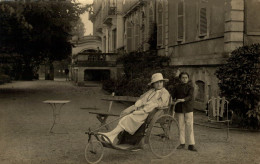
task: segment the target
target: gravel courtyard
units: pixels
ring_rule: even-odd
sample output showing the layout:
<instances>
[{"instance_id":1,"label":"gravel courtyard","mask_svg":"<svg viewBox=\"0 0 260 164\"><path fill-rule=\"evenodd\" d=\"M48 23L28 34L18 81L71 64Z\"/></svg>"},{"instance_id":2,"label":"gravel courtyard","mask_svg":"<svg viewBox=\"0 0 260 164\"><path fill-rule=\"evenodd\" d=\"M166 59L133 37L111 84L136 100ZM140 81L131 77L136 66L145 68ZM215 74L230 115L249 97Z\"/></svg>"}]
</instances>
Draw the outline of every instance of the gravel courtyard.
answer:
<instances>
[{"instance_id":1,"label":"gravel courtyard","mask_svg":"<svg viewBox=\"0 0 260 164\"><path fill-rule=\"evenodd\" d=\"M80 164L86 163L84 156L84 151L87 141L87 137L84 133L90 128L98 127L99 123L95 116L87 113L92 110L107 110L108 106L108 102L100 100L101 96L107 94L101 89L100 85L90 85L87 87L78 87L69 82L61 80L57 81L48 81L41 80L37 81L23 81L15 82L3 85L0 85L0 164L36 164L40 163L45 164ZM106 149L103 159L101 163L158 163L201 163L205 163L252 164L260 164L260 132L234 131L233 129L230 133L230 137L229 141L225 141L226 135L226 131L222 129L214 129L202 126L195 125L195 139L198 152L191 152L187 150L178 150L170 157L166 159L156 159L148 149L136 152L129 152ZM42 102L49 99L64 100L72 100L62 108L60 122L63 123L55 128L62 133L51 134L48 132L52 123L52 111L49 105ZM115 103L113 110L118 113L126 107L126 104ZM195 113L195 120L203 117L201 113Z\"/></svg>"}]
</instances>

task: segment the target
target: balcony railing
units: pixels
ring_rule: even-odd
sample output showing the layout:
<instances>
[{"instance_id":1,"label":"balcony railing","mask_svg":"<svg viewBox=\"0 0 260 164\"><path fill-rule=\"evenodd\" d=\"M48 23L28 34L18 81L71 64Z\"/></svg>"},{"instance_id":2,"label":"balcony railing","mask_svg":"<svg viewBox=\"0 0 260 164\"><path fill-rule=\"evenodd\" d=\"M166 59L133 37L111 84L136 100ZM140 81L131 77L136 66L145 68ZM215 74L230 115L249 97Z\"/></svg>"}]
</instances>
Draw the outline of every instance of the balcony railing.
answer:
<instances>
[{"instance_id":1,"label":"balcony railing","mask_svg":"<svg viewBox=\"0 0 260 164\"><path fill-rule=\"evenodd\" d=\"M116 66L116 62L114 61L78 61L76 65L76 66L81 67L114 67Z\"/></svg>"},{"instance_id":2,"label":"balcony railing","mask_svg":"<svg viewBox=\"0 0 260 164\"><path fill-rule=\"evenodd\" d=\"M73 63L75 66L88 67L112 67L116 66L116 62L118 55L114 53L79 53L75 58Z\"/></svg>"}]
</instances>

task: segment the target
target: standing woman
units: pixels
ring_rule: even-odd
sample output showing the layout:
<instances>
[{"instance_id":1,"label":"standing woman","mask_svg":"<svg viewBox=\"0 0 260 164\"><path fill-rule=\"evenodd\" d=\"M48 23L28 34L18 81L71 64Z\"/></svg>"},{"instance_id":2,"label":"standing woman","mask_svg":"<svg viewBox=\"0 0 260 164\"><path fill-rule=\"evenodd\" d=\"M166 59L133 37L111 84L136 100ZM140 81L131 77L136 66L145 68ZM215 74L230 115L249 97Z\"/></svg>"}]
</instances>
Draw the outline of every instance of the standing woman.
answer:
<instances>
[{"instance_id":1,"label":"standing woman","mask_svg":"<svg viewBox=\"0 0 260 164\"><path fill-rule=\"evenodd\" d=\"M176 115L178 119L180 135L180 145L176 148L179 149L184 149L185 147L185 127L187 128L188 144L189 144L188 149L189 150L193 151L197 151L197 150L194 145L195 145L194 135L193 126L193 99L192 101L194 89L192 85L189 82L189 74L186 72L181 72L179 76L179 78L181 82L181 84L177 86L172 94L173 99L176 99L176 102L180 102L176 105L175 109Z\"/></svg>"},{"instance_id":2,"label":"standing woman","mask_svg":"<svg viewBox=\"0 0 260 164\"><path fill-rule=\"evenodd\" d=\"M113 144L114 140L120 132L124 130L130 134L133 135L144 122L148 116L149 112L153 111L156 107L163 107L168 106L170 95L168 91L164 88L164 81L168 81L168 79L164 79L161 73L156 73L152 75L151 82L147 85L150 85L154 87L148 91L141 96L136 102L135 104L129 107L123 111L121 115L124 114L129 114L123 117L122 117L117 126L115 129L107 133L99 133L105 135L109 138Z\"/></svg>"}]
</instances>

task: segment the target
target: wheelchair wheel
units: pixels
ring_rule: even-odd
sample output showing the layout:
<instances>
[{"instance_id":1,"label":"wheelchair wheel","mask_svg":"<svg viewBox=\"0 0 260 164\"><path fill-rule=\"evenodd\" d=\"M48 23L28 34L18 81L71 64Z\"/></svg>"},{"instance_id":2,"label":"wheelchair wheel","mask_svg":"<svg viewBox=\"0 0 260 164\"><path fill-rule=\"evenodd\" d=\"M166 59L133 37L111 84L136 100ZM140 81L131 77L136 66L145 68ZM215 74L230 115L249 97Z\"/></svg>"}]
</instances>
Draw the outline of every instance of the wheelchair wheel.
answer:
<instances>
[{"instance_id":1,"label":"wheelchair wheel","mask_svg":"<svg viewBox=\"0 0 260 164\"><path fill-rule=\"evenodd\" d=\"M167 157L173 154L177 147L179 143L179 127L177 121L170 115L163 115L159 117L152 120L149 126L148 130L148 134L147 134L149 146L152 152L156 157L161 158Z\"/></svg>"},{"instance_id":2,"label":"wheelchair wheel","mask_svg":"<svg viewBox=\"0 0 260 164\"><path fill-rule=\"evenodd\" d=\"M86 145L85 152L85 158L87 162L91 164L95 164L99 162L100 162L103 157L104 153L104 148L102 144L101 143L101 142L94 140L95 141L91 141Z\"/></svg>"}]
</instances>

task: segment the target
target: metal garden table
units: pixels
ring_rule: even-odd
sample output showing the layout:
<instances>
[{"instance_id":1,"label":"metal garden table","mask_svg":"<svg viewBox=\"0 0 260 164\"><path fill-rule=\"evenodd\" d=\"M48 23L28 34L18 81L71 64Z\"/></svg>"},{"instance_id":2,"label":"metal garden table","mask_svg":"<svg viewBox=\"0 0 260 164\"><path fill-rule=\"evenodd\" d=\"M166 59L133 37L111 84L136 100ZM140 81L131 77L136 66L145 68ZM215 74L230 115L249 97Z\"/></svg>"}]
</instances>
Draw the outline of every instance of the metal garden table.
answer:
<instances>
[{"instance_id":1,"label":"metal garden table","mask_svg":"<svg viewBox=\"0 0 260 164\"><path fill-rule=\"evenodd\" d=\"M69 100L46 100L42 102L48 104L51 106L53 113L53 123L49 131L49 133L53 133L53 131L52 130L55 125L55 124L59 123L56 121L59 121L60 117L60 113L63 106L71 101Z\"/></svg>"}]
</instances>

